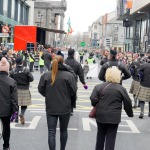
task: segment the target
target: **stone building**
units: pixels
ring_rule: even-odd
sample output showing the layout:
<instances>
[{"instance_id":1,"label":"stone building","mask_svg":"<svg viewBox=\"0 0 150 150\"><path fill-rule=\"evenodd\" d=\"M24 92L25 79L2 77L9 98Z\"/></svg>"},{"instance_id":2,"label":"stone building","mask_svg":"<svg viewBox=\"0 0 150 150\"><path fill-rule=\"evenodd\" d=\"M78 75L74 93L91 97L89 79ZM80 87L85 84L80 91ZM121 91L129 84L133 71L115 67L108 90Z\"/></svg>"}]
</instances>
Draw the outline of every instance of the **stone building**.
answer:
<instances>
[{"instance_id":1,"label":"stone building","mask_svg":"<svg viewBox=\"0 0 150 150\"><path fill-rule=\"evenodd\" d=\"M34 24L40 27L49 28L49 29L64 30L64 19L65 15L64 12L66 11L67 7L67 2L65 0L59 1L48 1L36 0L34 6L35 10L34 11ZM50 32L47 32L46 35L46 43L49 44L56 46L61 46L63 44L64 36L63 34L54 33Z\"/></svg>"}]
</instances>

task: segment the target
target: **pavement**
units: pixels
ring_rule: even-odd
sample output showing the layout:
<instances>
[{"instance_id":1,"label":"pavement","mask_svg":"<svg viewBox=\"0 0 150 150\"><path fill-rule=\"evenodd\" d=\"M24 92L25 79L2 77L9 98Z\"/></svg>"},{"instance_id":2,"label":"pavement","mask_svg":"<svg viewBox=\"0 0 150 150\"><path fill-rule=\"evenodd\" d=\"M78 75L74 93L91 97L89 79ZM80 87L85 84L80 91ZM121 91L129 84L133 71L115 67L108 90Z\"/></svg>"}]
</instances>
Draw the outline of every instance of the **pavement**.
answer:
<instances>
[{"instance_id":1,"label":"pavement","mask_svg":"<svg viewBox=\"0 0 150 150\"><path fill-rule=\"evenodd\" d=\"M44 98L39 94L37 89L40 77L39 71L33 73L35 80L31 84L30 90L32 97L32 104L27 110L25 116L26 123L24 125L13 123L11 123L11 132L10 145L12 150L48 150L48 132L46 119L45 108L45 103ZM74 115L70 119L68 130L68 140L66 150L95 150L96 136L97 129L95 120L88 117L88 115L92 107L91 106L89 98L93 89L95 85L101 83L97 78L87 79L88 90L85 90L80 82L78 84L78 94L77 107L74 111ZM122 121L119 126L116 142L115 150L150 150L150 144L149 140L150 136L150 118L147 116L148 112L147 107L146 103L145 111L145 115L144 119L139 119L140 109L134 109L134 118L128 118L123 109L122 112ZM60 145L59 139L60 134L59 133L59 123L58 123L56 139L56 150L60 149L59 145ZM123 82L123 86L129 91L132 79L130 79ZM0 150L2 150L2 140L0 140ZM129 94L132 100L133 100L132 94Z\"/></svg>"}]
</instances>

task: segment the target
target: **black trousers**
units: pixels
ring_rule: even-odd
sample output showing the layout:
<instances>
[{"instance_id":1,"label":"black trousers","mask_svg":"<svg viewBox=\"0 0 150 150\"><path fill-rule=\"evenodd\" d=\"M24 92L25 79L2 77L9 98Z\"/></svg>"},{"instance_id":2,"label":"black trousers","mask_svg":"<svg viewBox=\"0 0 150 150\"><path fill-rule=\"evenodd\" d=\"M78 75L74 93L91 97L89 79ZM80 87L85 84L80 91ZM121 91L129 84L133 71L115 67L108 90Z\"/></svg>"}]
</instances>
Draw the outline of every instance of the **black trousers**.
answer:
<instances>
[{"instance_id":1,"label":"black trousers","mask_svg":"<svg viewBox=\"0 0 150 150\"><path fill-rule=\"evenodd\" d=\"M3 126L3 139L4 141L3 148L9 148L10 132L10 116L6 116L8 117L1 117L2 122Z\"/></svg>"},{"instance_id":2,"label":"black trousers","mask_svg":"<svg viewBox=\"0 0 150 150\"><path fill-rule=\"evenodd\" d=\"M34 71L33 70L34 62L30 62L30 72Z\"/></svg>"},{"instance_id":3,"label":"black trousers","mask_svg":"<svg viewBox=\"0 0 150 150\"><path fill-rule=\"evenodd\" d=\"M95 150L109 150L114 150L116 137L118 126L118 124L106 124L97 122L97 129L98 127L97 135L97 139L96 146ZM104 148L104 143L105 145L105 149Z\"/></svg>"},{"instance_id":4,"label":"black trousers","mask_svg":"<svg viewBox=\"0 0 150 150\"><path fill-rule=\"evenodd\" d=\"M68 133L67 131L68 125L70 118L70 113L69 113L65 115L47 115L47 119L48 131L48 137L49 149L52 150L56 150L56 132L57 122L59 118L60 135L60 150L65 150L66 145L68 137Z\"/></svg>"}]
</instances>

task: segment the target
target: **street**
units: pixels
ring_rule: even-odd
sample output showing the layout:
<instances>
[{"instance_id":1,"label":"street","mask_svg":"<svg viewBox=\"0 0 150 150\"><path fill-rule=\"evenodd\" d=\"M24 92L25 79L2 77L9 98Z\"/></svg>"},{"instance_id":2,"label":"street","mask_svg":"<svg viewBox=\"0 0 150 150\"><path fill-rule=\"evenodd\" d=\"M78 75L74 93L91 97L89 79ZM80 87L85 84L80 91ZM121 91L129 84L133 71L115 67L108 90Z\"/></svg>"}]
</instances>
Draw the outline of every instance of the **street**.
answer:
<instances>
[{"instance_id":1,"label":"street","mask_svg":"<svg viewBox=\"0 0 150 150\"><path fill-rule=\"evenodd\" d=\"M13 150L48 150L48 132L46 119L44 99L38 92L37 88L40 77L39 71L33 73L35 79L30 88L32 97L32 106L28 107L25 117L26 121L25 125L18 124L14 123L11 123L11 129L12 127L11 134L10 145ZM78 84L78 92L77 109L75 109L74 113L71 117L68 130L68 134L69 134L67 143L66 150L94 150L96 139L96 124L95 120L88 117L89 112L91 108L89 97L93 89L96 84L101 83L97 78L87 79L88 90L84 89L80 82ZM148 113L147 108L147 104L146 106L145 115L144 119L139 119L139 108L134 109L134 118L128 118L124 111L122 113L122 121L119 126L116 142L116 146L115 150L149 150L150 145L149 140L150 129L149 125L150 123L150 119L147 115ZM129 92L131 81L131 79L123 82L123 87L124 85ZM57 144L57 150L59 149L59 127L58 125L56 138ZM1 139L0 144L2 146L2 141ZM131 96L132 99L132 95Z\"/></svg>"}]
</instances>

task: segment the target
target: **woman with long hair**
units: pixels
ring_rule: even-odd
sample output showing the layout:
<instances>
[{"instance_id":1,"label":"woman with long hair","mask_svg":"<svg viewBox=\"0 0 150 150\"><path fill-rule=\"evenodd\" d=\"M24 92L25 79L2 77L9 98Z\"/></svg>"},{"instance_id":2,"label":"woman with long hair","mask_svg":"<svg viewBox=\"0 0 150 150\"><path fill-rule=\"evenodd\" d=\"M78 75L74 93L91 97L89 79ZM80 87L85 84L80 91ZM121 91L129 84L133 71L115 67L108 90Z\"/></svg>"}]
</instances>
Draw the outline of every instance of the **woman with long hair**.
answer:
<instances>
[{"instance_id":1,"label":"woman with long hair","mask_svg":"<svg viewBox=\"0 0 150 150\"><path fill-rule=\"evenodd\" d=\"M126 89L119 84L121 79L121 72L115 65L114 67L108 68L106 72L106 77L105 75L106 82L96 85L90 97L92 106L96 107L96 119L98 131L97 132L97 139L96 146L95 150L114 150L116 137L118 126L121 120L122 102L124 105L124 109L129 117L133 117L133 114L131 100L128 95Z\"/></svg>"},{"instance_id":2,"label":"woman with long hair","mask_svg":"<svg viewBox=\"0 0 150 150\"><path fill-rule=\"evenodd\" d=\"M52 66L52 70L43 74L41 77L38 87L39 93L45 97L46 111L48 130L48 139L49 149L51 150L55 150L56 148L56 141L55 139L57 123L57 122L59 118L60 136L60 148L61 150L65 150L66 145L68 136L67 130L69 121L70 119L71 108L71 104L72 96L74 96L77 90L77 87L75 78L71 72L67 71L66 72L66 67L63 63L64 61L62 56L60 56L56 55L53 59Z\"/></svg>"}]
</instances>

